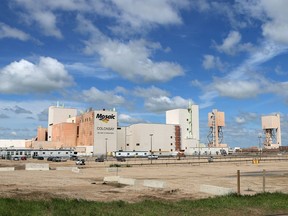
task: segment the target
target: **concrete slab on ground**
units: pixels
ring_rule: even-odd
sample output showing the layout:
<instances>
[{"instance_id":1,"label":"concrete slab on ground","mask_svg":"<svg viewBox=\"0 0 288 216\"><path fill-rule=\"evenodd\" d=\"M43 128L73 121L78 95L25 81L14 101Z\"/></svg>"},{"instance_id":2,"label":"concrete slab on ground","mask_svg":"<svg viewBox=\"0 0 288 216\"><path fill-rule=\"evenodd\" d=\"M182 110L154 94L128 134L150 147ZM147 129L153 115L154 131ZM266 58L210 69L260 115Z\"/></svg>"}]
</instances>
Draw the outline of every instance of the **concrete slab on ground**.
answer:
<instances>
[{"instance_id":1,"label":"concrete slab on ground","mask_svg":"<svg viewBox=\"0 0 288 216\"><path fill-rule=\"evenodd\" d=\"M44 171L49 170L49 164L43 163L42 164L38 163L26 163L25 166L25 170L29 170Z\"/></svg>"},{"instance_id":2,"label":"concrete slab on ground","mask_svg":"<svg viewBox=\"0 0 288 216\"><path fill-rule=\"evenodd\" d=\"M15 169L15 167L0 167L0 172L5 171L14 171Z\"/></svg>"},{"instance_id":3,"label":"concrete slab on ground","mask_svg":"<svg viewBox=\"0 0 288 216\"><path fill-rule=\"evenodd\" d=\"M165 187L165 183L164 181L154 180L145 180L144 179L143 184L145 187L159 188L163 188Z\"/></svg>"},{"instance_id":4,"label":"concrete slab on ground","mask_svg":"<svg viewBox=\"0 0 288 216\"><path fill-rule=\"evenodd\" d=\"M202 192L215 195L225 195L229 194L234 193L236 192L231 188L228 188L222 187L211 185L200 185L200 192Z\"/></svg>"}]
</instances>

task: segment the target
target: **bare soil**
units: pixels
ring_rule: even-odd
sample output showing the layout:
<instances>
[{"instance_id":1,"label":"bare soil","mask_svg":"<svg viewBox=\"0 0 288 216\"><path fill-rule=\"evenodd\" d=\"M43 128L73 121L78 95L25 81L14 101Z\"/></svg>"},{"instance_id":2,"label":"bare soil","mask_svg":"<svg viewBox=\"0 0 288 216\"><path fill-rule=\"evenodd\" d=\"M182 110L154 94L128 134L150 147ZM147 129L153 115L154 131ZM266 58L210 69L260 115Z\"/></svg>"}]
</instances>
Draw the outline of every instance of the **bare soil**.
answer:
<instances>
[{"instance_id":1,"label":"bare soil","mask_svg":"<svg viewBox=\"0 0 288 216\"><path fill-rule=\"evenodd\" d=\"M232 188L237 192L237 170L240 170L241 178L240 177L241 194L255 194L263 191L263 171L265 168L265 192L278 192L288 193L288 161L276 161L266 162L262 161L258 164L252 164L252 161L234 162L227 162L197 163L197 161L177 163L170 164L170 160L163 164L161 160L153 161L153 164L146 160L136 161L132 160L120 163L125 166L118 168L118 173L116 168L109 168L110 164L115 164L117 160L98 163L89 160L84 166L77 166L81 170L77 173L70 170L56 170L56 167L76 167L74 161L61 162L39 161L34 159L30 159L26 161L18 161L0 160L0 167L15 167L15 171L0 171L0 197L9 197L27 199L72 198L99 201L105 201L122 200L130 202L136 202L145 199L162 199L166 200L195 199L210 197L215 195L200 192L200 186L204 184L228 188ZM138 183L144 180L159 180L165 182L165 187L159 189L144 187L143 184L137 184L133 186L121 185L117 183L104 184L103 180L105 176L114 176L119 175L120 177L136 179ZM25 171L25 163L49 163L50 171ZM126 167L127 164L132 167Z\"/></svg>"}]
</instances>

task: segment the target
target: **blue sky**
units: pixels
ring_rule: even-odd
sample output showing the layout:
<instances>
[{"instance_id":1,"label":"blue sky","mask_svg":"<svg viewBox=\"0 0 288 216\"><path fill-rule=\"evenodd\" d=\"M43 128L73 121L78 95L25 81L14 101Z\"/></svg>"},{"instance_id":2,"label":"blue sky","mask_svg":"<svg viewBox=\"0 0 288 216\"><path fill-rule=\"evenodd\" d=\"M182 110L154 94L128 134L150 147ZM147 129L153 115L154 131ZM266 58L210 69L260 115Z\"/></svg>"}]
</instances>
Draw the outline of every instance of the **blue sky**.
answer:
<instances>
[{"instance_id":1,"label":"blue sky","mask_svg":"<svg viewBox=\"0 0 288 216\"><path fill-rule=\"evenodd\" d=\"M46 1L32 0L3 0L0 6L0 139L28 139L34 137L38 126L47 127L47 110L50 105L56 105L58 100L67 107L73 107L83 111L91 107L95 109L108 109L117 108L120 126L143 122L165 123L165 110L177 108L186 108L189 100L200 107L200 134L202 143L206 143L209 130L207 126L207 115L214 109L225 112L226 125L223 129L224 142L232 146L248 147L258 145L258 135L261 131L261 115L281 113L282 144L286 146L288 131L287 116L288 88L287 76L288 56L288 0L237 0L233 1L177 0L53 0Z\"/></svg>"}]
</instances>

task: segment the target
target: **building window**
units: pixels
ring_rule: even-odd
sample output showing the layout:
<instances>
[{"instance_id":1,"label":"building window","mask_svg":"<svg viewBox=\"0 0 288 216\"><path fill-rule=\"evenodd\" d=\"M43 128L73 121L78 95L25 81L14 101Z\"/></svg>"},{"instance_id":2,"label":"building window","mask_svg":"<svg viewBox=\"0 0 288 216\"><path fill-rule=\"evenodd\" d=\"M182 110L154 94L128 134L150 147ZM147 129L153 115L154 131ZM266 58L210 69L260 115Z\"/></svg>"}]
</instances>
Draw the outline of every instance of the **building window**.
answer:
<instances>
[{"instance_id":1,"label":"building window","mask_svg":"<svg viewBox=\"0 0 288 216\"><path fill-rule=\"evenodd\" d=\"M140 143L136 143L136 146L140 146Z\"/></svg>"},{"instance_id":2,"label":"building window","mask_svg":"<svg viewBox=\"0 0 288 216\"><path fill-rule=\"evenodd\" d=\"M45 152L41 153L44 154L45 154Z\"/></svg>"},{"instance_id":3,"label":"building window","mask_svg":"<svg viewBox=\"0 0 288 216\"><path fill-rule=\"evenodd\" d=\"M65 153L68 154L68 152Z\"/></svg>"},{"instance_id":4,"label":"building window","mask_svg":"<svg viewBox=\"0 0 288 216\"><path fill-rule=\"evenodd\" d=\"M76 134L77 132L77 137L79 137L79 126L77 126L77 131Z\"/></svg>"},{"instance_id":5,"label":"building window","mask_svg":"<svg viewBox=\"0 0 288 216\"><path fill-rule=\"evenodd\" d=\"M129 146L129 144L126 144L126 146Z\"/></svg>"},{"instance_id":6,"label":"building window","mask_svg":"<svg viewBox=\"0 0 288 216\"><path fill-rule=\"evenodd\" d=\"M173 137L174 136L170 136L171 140Z\"/></svg>"},{"instance_id":7,"label":"building window","mask_svg":"<svg viewBox=\"0 0 288 216\"><path fill-rule=\"evenodd\" d=\"M170 149L171 153L173 150L174 149Z\"/></svg>"},{"instance_id":8,"label":"building window","mask_svg":"<svg viewBox=\"0 0 288 216\"><path fill-rule=\"evenodd\" d=\"M169 144L172 146L173 144L174 143Z\"/></svg>"},{"instance_id":9,"label":"building window","mask_svg":"<svg viewBox=\"0 0 288 216\"><path fill-rule=\"evenodd\" d=\"M137 151L136 154L135 152L136 156L138 155Z\"/></svg>"},{"instance_id":10,"label":"building window","mask_svg":"<svg viewBox=\"0 0 288 216\"><path fill-rule=\"evenodd\" d=\"M159 149L159 152L161 152L161 149Z\"/></svg>"},{"instance_id":11,"label":"building window","mask_svg":"<svg viewBox=\"0 0 288 216\"><path fill-rule=\"evenodd\" d=\"M60 154L60 152L57 153Z\"/></svg>"}]
</instances>

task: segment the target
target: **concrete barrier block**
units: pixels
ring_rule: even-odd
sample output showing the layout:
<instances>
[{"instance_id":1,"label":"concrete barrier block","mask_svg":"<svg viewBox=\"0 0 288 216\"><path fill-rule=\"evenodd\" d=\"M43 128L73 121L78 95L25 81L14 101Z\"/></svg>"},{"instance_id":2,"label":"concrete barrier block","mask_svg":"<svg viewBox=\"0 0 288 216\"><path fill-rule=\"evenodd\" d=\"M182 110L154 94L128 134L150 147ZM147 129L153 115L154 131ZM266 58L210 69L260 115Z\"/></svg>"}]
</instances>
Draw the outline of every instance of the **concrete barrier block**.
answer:
<instances>
[{"instance_id":1,"label":"concrete barrier block","mask_svg":"<svg viewBox=\"0 0 288 216\"><path fill-rule=\"evenodd\" d=\"M165 187L165 183L164 181L154 180L145 180L144 179L143 184L145 187L159 188L163 188Z\"/></svg>"},{"instance_id":2,"label":"concrete barrier block","mask_svg":"<svg viewBox=\"0 0 288 216\"><path fill-rule=\"evenodd\" d=\"M235 193L235 192L232 188L228 188L216 186L210 185L201 185L200 188L200 192L202 192L215 195L225 195L233 193Z\"/></svg>"},{"instance_id":3,"label":"concrete barrier block","mask_svg":"<svg viewBox=\"0 0 288 216\"><path fill-rule=\"evenodd\" d=\"M118 176L107 176L105 177L104 177L103 181L106 182L118 182L120 177Z\"/></svg>"},{"instance_id":4,"label":"concrete barrier block","mask_svg":"<svg viewBox=\"0 0 288 216\"><path fill-rule=\"evenodd\" d=\"M0 172L5 171L14 171L15 169L15 167L0 167Z\"/></svg>"},{"instance_id":5,"label":"concrete barrier block","mask_svg":"<svg viewBox=\"0 0 288 216\"><path fill-rule=\"evenodd\" d=\"M77 167L73 167L72 170L72 172L79 173L80 171L81 170Z\"/></svg>"},{"instance_id":6,"label":"concrete barrier block","mask_svg":"<svg viewBox=\"0 0 288 216\"><path fill-rule=\"evenodd\" d=\"M49 164L45 164L43 163L44 164L32 163L26 163L25 166L25 170L29 170L44 171L49 170Z\"/></svg>"},{"instance_id":7,"label":"concrete barrier block","mask_svg":"<svg viewBox=\"0 0 288 216\"><path fill-rule=\"evenodd\" d=\"M74 171L72 170L76 168L79 169L76 167L56 167L56 170L63 170Z\"/></svg>"},{"instance_id":8,"label":"concrete barrier block","mask_svg":"<svg viewBox=\"0 0 288 216\"><path fill-rule=\"evenodd\" d=\"M118 181L118 183L128 185L135 185L136 181L136 179L128 178L122 178L120 177Z\"/></svg>"}]
</instances>

